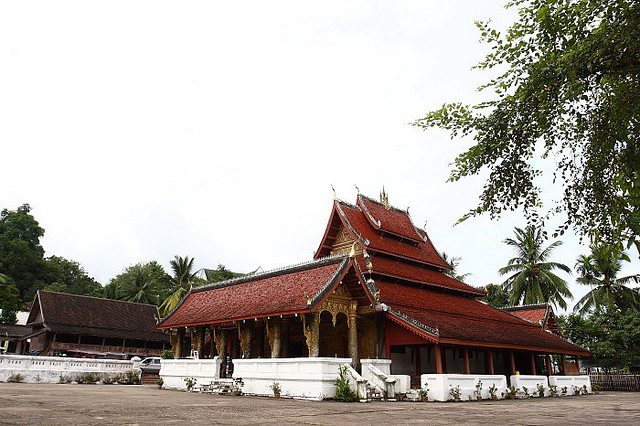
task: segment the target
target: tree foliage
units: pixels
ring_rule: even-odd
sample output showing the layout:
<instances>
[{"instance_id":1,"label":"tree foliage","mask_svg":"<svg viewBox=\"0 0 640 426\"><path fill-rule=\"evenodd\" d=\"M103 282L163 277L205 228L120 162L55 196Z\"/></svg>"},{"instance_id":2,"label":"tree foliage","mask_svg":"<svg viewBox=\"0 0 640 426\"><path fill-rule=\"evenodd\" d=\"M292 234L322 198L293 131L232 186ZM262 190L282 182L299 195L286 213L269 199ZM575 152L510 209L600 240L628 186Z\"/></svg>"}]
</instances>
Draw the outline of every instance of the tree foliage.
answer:
<instances>
[{"instance_id":1,"label":"tree foliage","mask_svg":"<svg viewBox=\"0 0 640 426\"><path fill-rule=\"evenodd\" d=\"M488 284L480 289L485 291L486 295L479 300L481 300L496 308L501 308L509 306L509 293L505 290L503 286L494 284Z\"/></svg>"},{"instance_id":2,"label":"tree foliage","mask_svg":"<svg viewBox=\"0 0 640 426\"><path fill-rule=\"evenodd\" d=\"M439 127L450 131L452 137L472 136L474 145L456 158L450 180L454 181L487 169L489 173L478 205L460 220L483 213L498 218L504 211L522 208L534 224L554 214L565 212L565 221L557 231L560 235L570 226L595 241L639 243L640 227L640 101L640 2L632 0L512 0L507 7L518 8L519 19L502 34L485 22L476 23L481 33L481 40L491 46L491 50L476 68L502 72L479 89L490 91L490 100L474 105L450 103L415 121L414 125L424 128ZM554 181L563 185L563 196L559 203L539 216L542 201L538 177L542 173L538 157L555 159Z\"/></svg>"},{"instance_id":3,"label":"tree foliage","mask_svg":"<svg viewBox=\"0 0 640 426\"><path fill-rule=\"evenodd\" d=\"M155 261L137 264L127 268L120 274L111 280L108 286L105 287L105 292L112 298L134 302L158 305L167 297L171 289L170 285L170 277L161 265Z\"/></svg>"},{"instance_id":4,"label":"tree foliage","mask_svg":"<svg viewBox=\"0 0 640 426\"><path fill-rule=\"evenodd\" d=\"M10 278L19 292L20 299L25 301L30 300L38 289L42 288L44 284L43 275L45 266L43 256L45 251L40 244L40 239L44 234L44 229L40 227L38 223L30 212L31 208L27 203L14 210L3 209L0 215L0 273L4 274Z\"/></svg>"},{"instance_id":5,"label":"tree foliage","mask_svg":"<svg viewBox=\"0 0 640 426\"><path fill-rule=\"evenodd\" d=\"M102 285L88 275L84 269L78 262L58 256L52 256L45 259L45 267L44 280L47 284L44 288L44 290L101 297L105 294Z\"/></svg>"},{"instance_id":6,"label":"tree foliage","mask_svg":"<svg viewBox=\"0 0 640 426\"><path fill-rule=\"evenodd\" d=\"M599 366L607 368L626 369L640 364L640 311L631 309L623 312L614 310L608 311L597 311L586 316L570 315L568 317L558 316L558 324L562 331L564 336L581 347L588 348L592 353L590 363L595 366Z\"/></svg>"},{"instance_id":7,"label":"tree foliage","mask_svg":"<svg viewBox=\"0 0 640 426\"><path fill-rule=\"evenodd\" d=\"M640 299L636 291L628 287L628 284L640 282L640 273L623 277L617 277L621 270L623 261L629 262L630 260L627 254L617 245L600 244L591 246L591 254L579 256L575 267L580 276L576 281L580 284L589 286L593 288L575 304L574 311L584 314L592 310L611 310L640 309Z\"/></svg>"},{"instance_id":8,"label":"tree foliage","mask_svg":"<svg viewBox=\"0 0 640 426\"><path fill-rule=\"evenodd\" d=\"M566 309L567 305L565 299L572 297L566 281L556 275L553 271L558 269L568 273L572 270L562 263L548 261L554 249L563 243L556 241L543 249L544 240L541 230L532 226L523 229L515 227L516 239L508 238L503 241L516 250L516 256L508 261L507 265L499 270L501 275L510 274L503 284L504 289L510 294L509 304L514 305L521 303L527 304L550 303Z\"/></svg>"},{"instance_id":9,"label":"tree foliage","mask_svg":"<svg viewBox=\"0 0 640 426\"><path fill-rule=\"evenodd\" d=\"M2 311L0 315L0 324L16 324L16 312L22 308L22 304L20 300L18 289L10 278L4 274L0 274L0 310Z\"/></svg>"},{"instance_id":10,"label":"tree foliage","mask_svg":"<svg viewBox=\"0 0 640 426\"><path fill-rule=\"evenodd\" d=\"M461 257L454 256L450 256L445 252L441 252L441 258L453 268L450 270L445 270L444 273L459 281L463 282L472 274L468 273L460 273L458 269L462 260Z\"/></svg>"},{"instance_id":11,"label":"tree foliage","mask_svg":"<svg viewBox=\"0 0 640 426\"><path fill-rule=\"evenodd\" d=\"M229 270L222 264L218 264L216 269L203 269L205 277L207 283L213 283L227 280L239 277L245 275L242 273L234 272Z\"/></svg>"},{"instance_id":12,"label":"tree foliage","mask_svg":"<svg viewBox=\"0 0 640 426\"><path fill-rule=\"evenodd\" d=\"M194 282L198 282L197 272L199 271L194 272L193 269L194 258L176 256L170 262L171 268L174 275L170 277L171 289L169 294L165 299L160 306L160 311L163 316L168 315L180 302L183 296L187 294L192 289Z\"/></svg>"}]
</instances>

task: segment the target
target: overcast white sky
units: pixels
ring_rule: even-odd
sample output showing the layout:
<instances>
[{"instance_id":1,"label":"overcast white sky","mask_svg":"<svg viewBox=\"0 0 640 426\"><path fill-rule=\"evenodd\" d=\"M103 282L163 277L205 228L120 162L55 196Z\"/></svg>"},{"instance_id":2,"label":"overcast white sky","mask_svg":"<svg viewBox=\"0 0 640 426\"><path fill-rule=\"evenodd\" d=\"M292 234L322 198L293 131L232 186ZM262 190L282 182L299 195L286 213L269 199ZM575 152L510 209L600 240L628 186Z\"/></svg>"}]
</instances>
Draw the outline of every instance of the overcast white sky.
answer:
<instances>
[{"instance_id":1,"label":"overcast white sky","mask_svg":"<svg viewBox=\"0 0 640 426\"><path fill-rule=\"evenodd\" d=\"M42 242L46 252L78 261L103 285L129 265L154 259L167 266L174 254L195 256L197 267L215 267L219 262L236 271L273 268L310 259L321 238L331 209L333 183L341 199L354 202L356 183L363 193L376 197L384 184L393 205L409 209L418 227L424 223L437 248L463 258L461 271L473 273L468 282L477 285L503 281L496 272L513 255L501 241L512 234L513 225L525 225L519 214L495 223L480 217L453 228L455 220L475 205L483 180L479 178L446 184L451 162L469 143L451 140L441 131L422 132L406 124L445 102L477 100L475 88L488 77L469 68L486 52L472 21L491 18L500 27L512 19L498 0L421 1L227 2L104 1L6 2L0 3L0 208L13 209L27 202L46 233ZM578 254L587 252L574 236L566 236L556 258L572 267ZM587 290L572 284L576 300ZM638 271L637 261L624 272Z\"/></svg>"}]
</instances>

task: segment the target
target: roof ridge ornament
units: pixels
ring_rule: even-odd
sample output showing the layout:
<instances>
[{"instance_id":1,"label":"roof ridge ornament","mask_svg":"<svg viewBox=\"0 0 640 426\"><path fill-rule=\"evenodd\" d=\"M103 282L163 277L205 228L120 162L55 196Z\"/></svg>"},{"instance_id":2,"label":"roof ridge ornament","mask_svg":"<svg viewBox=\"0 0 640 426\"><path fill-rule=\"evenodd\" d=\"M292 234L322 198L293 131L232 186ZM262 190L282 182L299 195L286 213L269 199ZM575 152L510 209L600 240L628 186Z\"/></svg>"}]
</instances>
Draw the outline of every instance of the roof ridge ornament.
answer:
<instances>
[{"instance_id":1,"label":"roof ridge ornament","mask_svg":"<svg viewBox=\"0 0 640 426\"><path fill-rule=\"evenodd\" d=\"M335 188L334 188L333 184L331 184L331 188L333 192L333 200L338 200L338 199Z\"/></svg>"},{"instance_id":2,"label":"roof ridge ornament","mask_svg":"<svg viewBox=\"0 0 640 426\"><path fill-rule=\"evenodd\" d=\"M390 210L390 206L388 198L388 195L385 190L384 186L383 185L382 192L380 192L380 202L384 207L385 209Z\"/></svg>"}]
</instances>

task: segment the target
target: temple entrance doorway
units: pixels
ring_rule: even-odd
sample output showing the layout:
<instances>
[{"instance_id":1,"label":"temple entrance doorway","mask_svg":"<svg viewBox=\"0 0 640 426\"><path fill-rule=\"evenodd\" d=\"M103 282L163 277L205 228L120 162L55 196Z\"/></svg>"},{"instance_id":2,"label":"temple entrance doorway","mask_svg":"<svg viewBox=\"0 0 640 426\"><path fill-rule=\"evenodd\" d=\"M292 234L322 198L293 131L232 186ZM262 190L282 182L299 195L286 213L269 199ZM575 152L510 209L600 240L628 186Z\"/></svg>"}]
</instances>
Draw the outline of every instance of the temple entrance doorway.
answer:
<instances>
[{"instance_id":1,"label":"temple entrance doorway","mask_svg":"<svg viewBox=\"0 0 640 426\"><path fill-rule=\"evenodd\" d=\"M335 319L330 312L324 311L320 314L319 347L319 357L349 357L348 342L348 321L347 316L343 313L336 313Z\"/></svg>"}]
</instances>

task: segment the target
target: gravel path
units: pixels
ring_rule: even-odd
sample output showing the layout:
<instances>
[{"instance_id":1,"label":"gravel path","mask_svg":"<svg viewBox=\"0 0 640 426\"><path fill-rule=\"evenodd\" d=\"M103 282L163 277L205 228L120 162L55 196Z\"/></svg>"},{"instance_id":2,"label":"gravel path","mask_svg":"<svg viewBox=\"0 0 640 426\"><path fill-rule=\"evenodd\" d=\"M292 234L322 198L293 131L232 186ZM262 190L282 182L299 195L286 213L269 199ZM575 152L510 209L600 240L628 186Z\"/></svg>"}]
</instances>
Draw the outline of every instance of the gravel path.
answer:
<instances>
[{"instance_id":1,"label":"gravel path","mask_svg":"<svg viewBox=\"0 0 640 426\"><path fill-rule=\"evenodd\" d=\"M352 403L320 402L252 397L215 396L158 389L154 386L26 384L0 383L0 424L175 424L182 423L247 424L402 424L412 423L449 424L524 424L529 425L562 424L640 424L640 393L608 392L592 396L519 400L513 401L450 403Z\"/></svg>"}]
</instances>

